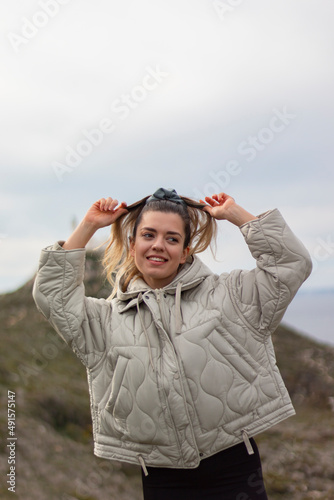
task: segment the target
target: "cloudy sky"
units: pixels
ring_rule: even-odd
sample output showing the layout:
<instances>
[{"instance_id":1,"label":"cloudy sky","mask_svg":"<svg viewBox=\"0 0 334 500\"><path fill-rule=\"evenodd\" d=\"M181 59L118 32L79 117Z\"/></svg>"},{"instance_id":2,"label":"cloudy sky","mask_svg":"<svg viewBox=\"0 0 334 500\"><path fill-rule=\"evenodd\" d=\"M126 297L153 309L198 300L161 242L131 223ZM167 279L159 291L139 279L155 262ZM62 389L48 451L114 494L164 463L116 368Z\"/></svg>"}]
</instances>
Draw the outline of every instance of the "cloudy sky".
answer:
<instances>
[{"instance_id":1,"label":"cloudy sky","mask_svg":"<svg viewBox=\"0 0 334 500\"><path fill-rule=\"evenodd\" d=\"M41 248L69 235L74 221L79 221L96 199L109 196L132 203L161 186L174 187L179 193L196 198L214 192L225 191L251 212L258 214L277 206L292 228L310 250L314 264L314 272L304 286L305 290L334 287L333 116L334 101L333 30L334 3L330 0L225 0L148 0L119 2L115 0L3 0L0 19L1 91L0 151L1 183L0 213L1 293L14 290L32 276L36 270ZM238 267L251 267L253 263L238 229L222 221L216 263L209 254L202 257L218 272ZM107 238L108 230L97 233L97 241Z\"/></svg>"}]
</instances>

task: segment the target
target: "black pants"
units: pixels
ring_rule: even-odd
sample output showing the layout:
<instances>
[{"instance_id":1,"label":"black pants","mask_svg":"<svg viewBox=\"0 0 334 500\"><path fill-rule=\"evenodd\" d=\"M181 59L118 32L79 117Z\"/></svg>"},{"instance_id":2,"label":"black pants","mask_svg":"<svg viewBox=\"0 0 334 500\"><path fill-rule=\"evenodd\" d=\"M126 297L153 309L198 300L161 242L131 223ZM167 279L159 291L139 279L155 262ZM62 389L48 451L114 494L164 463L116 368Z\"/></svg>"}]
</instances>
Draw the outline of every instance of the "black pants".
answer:
<instances>
[{"instance_id":1,"label":"black pants","mask_svg":"<svg viewBox=\"0 0 334 500\"><path fill-rule=\"evenodd\" d=\"M244 443L239 444L202 460L198 468L194 469L179 469L147 467L148 476L142 475L144 500L268 500L263 481L260 457L255 441L251 439L254 452L253 456L248 454Z\"/></svg>"}]
</instances>

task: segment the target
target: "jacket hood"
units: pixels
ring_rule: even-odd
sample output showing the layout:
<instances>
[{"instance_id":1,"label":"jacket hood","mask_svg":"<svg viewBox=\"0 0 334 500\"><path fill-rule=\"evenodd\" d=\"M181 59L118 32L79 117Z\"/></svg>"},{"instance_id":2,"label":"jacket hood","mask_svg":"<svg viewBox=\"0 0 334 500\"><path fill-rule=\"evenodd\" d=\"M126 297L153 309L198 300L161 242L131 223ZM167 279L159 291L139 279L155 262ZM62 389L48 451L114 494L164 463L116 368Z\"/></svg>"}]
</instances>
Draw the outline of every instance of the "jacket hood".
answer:
<instances>
[{"instance_id":1,"label":"jacket hood","mask_svg":"<svg viewBox=\"0 0 334 500\"><path fill-rule=\"evenodd\" d=\"M207 277L213 274L211 270L195 255L188 257L187 261L182 265L178 273L171 283L162 288L164 292L172 294L176 293L177 288L181 289L181 291L190 289L196 286L200 283ZM138 298L138 296L152 289L142 278L133 278L130 282L126 291L122 292L122 278L120 281L120 285L117 292L117 299L123 301L127 301L130 299Z\"/></svg>"}]
</instances>

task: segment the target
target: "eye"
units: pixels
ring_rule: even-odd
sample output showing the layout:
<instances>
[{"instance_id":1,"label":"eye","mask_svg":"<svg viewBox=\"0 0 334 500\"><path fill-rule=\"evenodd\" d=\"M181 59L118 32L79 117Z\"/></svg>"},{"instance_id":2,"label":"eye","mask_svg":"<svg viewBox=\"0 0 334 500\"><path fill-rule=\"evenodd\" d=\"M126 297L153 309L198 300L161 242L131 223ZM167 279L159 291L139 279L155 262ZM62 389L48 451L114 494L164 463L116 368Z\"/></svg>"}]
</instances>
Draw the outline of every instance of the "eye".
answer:
<instances>
[{"instance_id":1,"label":"eye","mask_svg":"<svg viewBox=\"0 0 334 500\"><path fill-rule=\"evenodd\" d=\"M148 238L153 237L153 234L148 232L144 233L141 235L145 238Z\"/></svg>"},{"instance_id":2,"label":"eye","mask_svg":"<svg viewBox=\"0 0 334 500\"><path fill-rule=\"evenodd\" d=\"M168 240L174 243L178 243L180 241L178 239L173 237L169 237Z\"/></svg>"}]
</instances>

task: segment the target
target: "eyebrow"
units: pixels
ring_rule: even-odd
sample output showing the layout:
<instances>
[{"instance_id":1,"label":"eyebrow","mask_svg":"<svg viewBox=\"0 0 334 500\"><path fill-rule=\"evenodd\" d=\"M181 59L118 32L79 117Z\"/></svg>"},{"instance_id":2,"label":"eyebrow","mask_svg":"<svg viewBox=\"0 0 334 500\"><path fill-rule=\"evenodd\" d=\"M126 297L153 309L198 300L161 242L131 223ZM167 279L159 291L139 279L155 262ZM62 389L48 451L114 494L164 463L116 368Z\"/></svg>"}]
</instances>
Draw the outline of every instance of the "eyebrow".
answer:
<instances>
[{"instance_id":1,"label":"eyebrow","mask_svg":"<svg viewBox=\"0 0 334 500\"><path fill-rule=\"evenodd\" d=\"M148 227L145 227L141 228L142 231L145 230L147 230L152 232L157 233L157 230L153 228ZM182 239L182 235L179 233L175 231L167 231L166 234L177 235L181 237Z\"/></svg>"}]
</instances>

